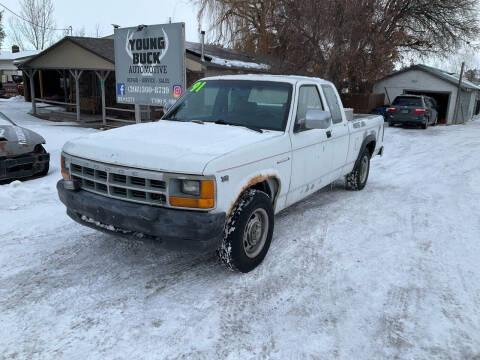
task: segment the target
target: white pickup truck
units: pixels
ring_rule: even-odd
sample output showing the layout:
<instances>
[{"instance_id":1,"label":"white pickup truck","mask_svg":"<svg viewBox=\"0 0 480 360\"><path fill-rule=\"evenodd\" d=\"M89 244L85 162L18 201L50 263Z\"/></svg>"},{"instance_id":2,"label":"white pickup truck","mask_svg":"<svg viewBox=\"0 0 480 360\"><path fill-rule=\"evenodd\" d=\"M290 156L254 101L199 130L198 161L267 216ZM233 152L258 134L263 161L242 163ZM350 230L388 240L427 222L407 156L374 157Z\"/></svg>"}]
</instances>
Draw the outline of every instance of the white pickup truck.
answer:
<instances>
[{"instance_id":1,"label":"white pickup truck","mask_svg":"<svg viewBox=\"0 0 480 360\"><path fill-rule=\"evenodd\" d=\"M371 158L383 152L384 121L382 117L368 115L347 119L339 96L333 84L317 78L262 75L236 75L206 78L197 82L166 113L161 121L128 126L76 139L64 144L61 161L63 179L57 185L60 199L66 205L68 215L78 222L105 232L127 236L153 238L168 246L217 252L220 258L229 268L243 272L251 271L262 262L269 248L274 228L274 215L343 176L347 189L362 190L368 179Z\"/></svg>"}]
</instances>

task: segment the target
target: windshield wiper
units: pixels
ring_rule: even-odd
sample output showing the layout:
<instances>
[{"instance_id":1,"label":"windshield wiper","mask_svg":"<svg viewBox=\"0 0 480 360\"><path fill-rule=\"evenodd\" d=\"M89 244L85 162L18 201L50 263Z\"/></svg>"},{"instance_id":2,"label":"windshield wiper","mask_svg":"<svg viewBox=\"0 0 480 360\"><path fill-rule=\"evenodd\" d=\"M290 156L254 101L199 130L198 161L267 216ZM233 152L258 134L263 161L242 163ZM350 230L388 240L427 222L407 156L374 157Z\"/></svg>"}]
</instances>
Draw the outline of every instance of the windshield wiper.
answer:
<instances>
[{"instance_id":1,"label":"windshield wiper","mask_svg":"<svg viewBox=\"0 0 480 360\"><path fill-rule=\"evenodd\" d=\"M199 124L204 124L204 122L200 120L195 120L197 119L190 120L174 118L165 118L161 120L165 120L170 121L187 122L191 122Z\"/></svg>"},{"instance_id":2,"label":"windshield wiper","mask_svg":"<svg viewBox=\"0 0 480 360\"><path fill-rule=\"evenodd\" d=\"M224 120L223 119L219 119L214 122L215 124L226 125L237 126L246 128L260 133L263 133L263 130L258 128L253 127L246 125L239 124L233 123L228 123Z\"/></svg>"}]
</instances>

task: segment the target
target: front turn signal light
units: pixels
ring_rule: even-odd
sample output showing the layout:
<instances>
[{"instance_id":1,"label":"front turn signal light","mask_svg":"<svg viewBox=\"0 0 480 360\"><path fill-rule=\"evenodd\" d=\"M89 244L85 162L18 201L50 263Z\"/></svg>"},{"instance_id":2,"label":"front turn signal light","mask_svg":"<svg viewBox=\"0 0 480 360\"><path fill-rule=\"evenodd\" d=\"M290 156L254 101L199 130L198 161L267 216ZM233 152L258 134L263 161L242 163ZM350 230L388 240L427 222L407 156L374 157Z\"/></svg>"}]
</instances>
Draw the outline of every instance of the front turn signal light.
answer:
<instances>
[{"instance_id":1,"label":"front turn signal light","mask_svg":"<svg viewBox=\"0 0 480 360\"><path fill-rule=\"evenodd\" d=\"M207 209L212 209L215 205L215 185L213 180L205 180L201 182L201 186L200 197L185 197L173 196L169 198L170 205L176 207L192 208Z\"/></svg>"},{"instance_id":2,"label":"front turn signal light","mask_svg":"<svg viewBox=\"0 0 480 360\"><path fill-rule=\"evenodd\" d=\"M66 169L65 158L62 154L60 161L61 159L61 173L64 180L71 180L71 177L69 171Z\"/></svg>"}]
</instances>

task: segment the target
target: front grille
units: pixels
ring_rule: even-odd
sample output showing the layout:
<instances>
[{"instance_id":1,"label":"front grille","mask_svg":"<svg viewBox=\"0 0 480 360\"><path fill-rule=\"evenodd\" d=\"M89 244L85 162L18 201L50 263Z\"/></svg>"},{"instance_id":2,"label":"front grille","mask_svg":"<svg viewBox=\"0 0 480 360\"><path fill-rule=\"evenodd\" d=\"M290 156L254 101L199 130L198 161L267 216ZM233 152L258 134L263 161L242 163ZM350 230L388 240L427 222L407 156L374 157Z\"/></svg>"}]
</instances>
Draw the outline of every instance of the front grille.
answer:
<instances>
[{"instance_id":1,"label":"front grille","mask_svg":"<svg viewBox=\"0 0 480 360\"><path fill-rule=\"evenodd\" d=\"M94 162L78 160L72 159L71 168L72 179L78 181L82 189L110 197L128 201L152 205L163 206L167 204L167 185L165 181L158 179L162 178L162 174L134 169L129 169L110 166Z\"/></svg>"}]
</instances>

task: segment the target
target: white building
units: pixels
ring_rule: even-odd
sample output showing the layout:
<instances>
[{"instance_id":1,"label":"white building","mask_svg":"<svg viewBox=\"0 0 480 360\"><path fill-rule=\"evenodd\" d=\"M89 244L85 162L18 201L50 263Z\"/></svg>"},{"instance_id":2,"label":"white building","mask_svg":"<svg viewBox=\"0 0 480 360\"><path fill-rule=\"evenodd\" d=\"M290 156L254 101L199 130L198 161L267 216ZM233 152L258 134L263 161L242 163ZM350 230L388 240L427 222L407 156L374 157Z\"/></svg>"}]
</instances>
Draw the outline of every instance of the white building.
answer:
<instances>
[{"instance_id":1,"label":"white building","mask_svg":"<svg viewBox=\"0 0 480 360\"><path fill-rule=\"evenodd\" d=\"M0 51L0 82L5 83L13 81L12 79L12 75L22 75L22 72L18 70L18 69L14 62L18 60L25 60L41 52L36 50L23 51L19 51L19 48L16 46L12 46L12 51L6 51L4 50Z\"/></svg>"},{"instance_id":2,"label":"white building","mask_svg":"<svg viewBox=\"0 0 480 360\"><path fill-rule=\"evenodd\" d=\"M435 99L439 107L439 123L456 124L471 120L477 109L477 104L480 92L480 87L464 79L461 85L460 100L456 116L455 113L455 106L457 95L459 80L459 75L446 72L446 71L423 65L415 65L406 69L395 72L380 80L374 85L374 93L384 93L387 104L391 104L396 97L403 94L427 95Z\"/></svg>"}]
</instances>

